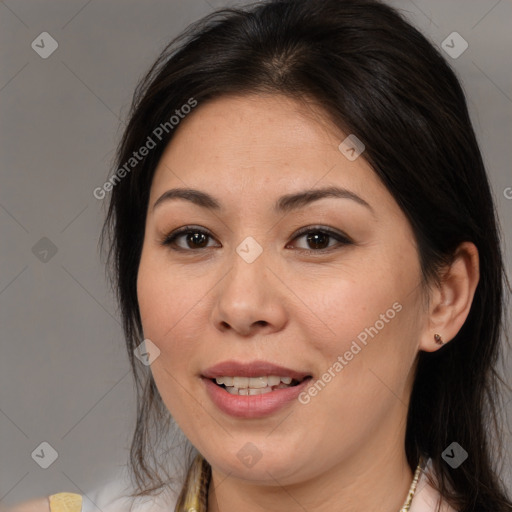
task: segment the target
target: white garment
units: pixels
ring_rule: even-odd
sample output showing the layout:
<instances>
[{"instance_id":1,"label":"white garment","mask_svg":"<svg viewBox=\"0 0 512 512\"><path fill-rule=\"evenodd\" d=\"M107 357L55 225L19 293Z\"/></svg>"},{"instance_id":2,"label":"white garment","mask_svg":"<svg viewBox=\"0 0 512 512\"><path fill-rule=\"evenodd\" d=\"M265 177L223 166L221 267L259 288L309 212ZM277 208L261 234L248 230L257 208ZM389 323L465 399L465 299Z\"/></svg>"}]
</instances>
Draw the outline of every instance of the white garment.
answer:
<instances>
[{"instance_id":1,"label":"white garment","mask_svg":"<svg viewBox=\"0 0 512 512\"><path fill-rule=\"evenodd\" d=\"M126 468L107 484L83 495L82 512L173 512L178 496L169 489L157 496L132 499L126 496L130 488L127 470ZM411 504L410 512L435 512L441 495L428 483L425 472L431 472L431 460L429 460L426 469L419 478L416 491ZM457 512L445 502L443 502L442 512Z\"/></svg>"},{"instance_id":2,"label":"white garment","mask_svg":"<svg viewBox=\"0 0 512 512\"><path fill-rule=\"evenodd\" d=\"M129 479L128 470L125 466L117 475L106 484L82 495L82 512L173 512L177 502L178 495L167 489L158 495L154 496L131 498L127 495L132 489Z\"/></svg>"},{"instance_id":3,"label":"white garment","mask_svg":"<svg viewBox=\"0 0 512 512\"><path fill-rule=\"evenodd\" d=\"M443 505L441 508L441 512L456 512L445 500L441 500L441 496L439 492L432 487L427 480L426 474L431 473L432 471L432 462L429 458L425 470L421 473L409 512L436 512L439 501L442 501Z\"/></svg>"}]
</instances>

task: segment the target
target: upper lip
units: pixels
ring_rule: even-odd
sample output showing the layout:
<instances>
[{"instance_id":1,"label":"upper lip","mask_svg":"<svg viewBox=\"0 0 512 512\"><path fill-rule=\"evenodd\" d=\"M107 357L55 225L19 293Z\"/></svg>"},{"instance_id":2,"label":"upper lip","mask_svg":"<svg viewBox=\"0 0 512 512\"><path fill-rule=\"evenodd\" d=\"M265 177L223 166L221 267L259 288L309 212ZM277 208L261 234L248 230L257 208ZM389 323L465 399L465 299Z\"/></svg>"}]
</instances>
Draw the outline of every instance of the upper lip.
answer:
<instances>
[{"instance_id":1,"label":"upper lip","mask_svg":"<svg viewBox=\"0 0 512 512\"><path fill-rule=\"evenodd\" d=\"M210 367L202 372L202 376L209 379L213 379L217 377L226 376L254 377L267 376L291 377L293 379L300 381L312 374L295 370L271 363L266 361L259 360L243 363L231 360L218 363Z\"/></svg>"}]
</instances>

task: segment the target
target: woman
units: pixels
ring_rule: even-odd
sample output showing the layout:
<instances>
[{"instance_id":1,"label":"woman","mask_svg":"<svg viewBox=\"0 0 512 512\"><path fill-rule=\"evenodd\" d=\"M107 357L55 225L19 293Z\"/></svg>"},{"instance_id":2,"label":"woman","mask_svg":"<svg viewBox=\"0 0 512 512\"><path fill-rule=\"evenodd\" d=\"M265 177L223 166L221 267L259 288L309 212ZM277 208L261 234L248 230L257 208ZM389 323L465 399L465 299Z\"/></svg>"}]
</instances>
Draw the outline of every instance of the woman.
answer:
<instances>
[{"instance_id":1,"label":"woman","mask_svg":"<svg viewBox=\"0 0 512 512\"><path fill-rule=\"evenodd\" d=\"M139 391L138 418L130 455L135 491L116 500L112 488L91 500L104 511L127 509L132 497L150 498L133 510L271 511L275 510L426 511L511 511L512 505L499 479L491 427L498 433L498 376L494 367L499 356L504 274L492 197L460 82L435 48L391 7L373 0L283 0L260 2L246 9L228 9L208 16L167 47L137 88L128 124L118 150L117 169L109 183L111 201L105 228L130 358ZM169 433L171 417L191 443L185 482L164 471L170 453L155 448ZM75 495L77 510L95 510L92 502ZM52 511L59 510L58 500L72 499L64 493L50 497Z\"/></svg>"}]
</instances>

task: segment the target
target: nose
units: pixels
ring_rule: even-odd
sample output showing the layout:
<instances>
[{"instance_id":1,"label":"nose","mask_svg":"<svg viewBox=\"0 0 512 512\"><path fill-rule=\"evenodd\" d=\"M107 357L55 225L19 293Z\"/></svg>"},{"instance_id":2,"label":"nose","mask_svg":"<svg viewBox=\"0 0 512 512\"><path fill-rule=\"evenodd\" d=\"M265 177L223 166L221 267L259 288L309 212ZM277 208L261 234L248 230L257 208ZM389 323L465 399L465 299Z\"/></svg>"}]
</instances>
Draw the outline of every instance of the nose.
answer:
<instances>
[{"instance_id":1,"label":"nose","mask_svg":"<svg viewBox=\"0 0 512 512\"><path fill-rule=\"evenodd\" d=\"M232 264L231 268L216 288L217 293L212 311L212 320L216 328L223 332L232 330L241 336L247 337L258 333L267 334L281 330L287 323L286 300L282 284L276 276L277 272L272 267L272 263L264 251L252 262L245 261L235 250L231 260Z\"/></svg>"}]
</instances>

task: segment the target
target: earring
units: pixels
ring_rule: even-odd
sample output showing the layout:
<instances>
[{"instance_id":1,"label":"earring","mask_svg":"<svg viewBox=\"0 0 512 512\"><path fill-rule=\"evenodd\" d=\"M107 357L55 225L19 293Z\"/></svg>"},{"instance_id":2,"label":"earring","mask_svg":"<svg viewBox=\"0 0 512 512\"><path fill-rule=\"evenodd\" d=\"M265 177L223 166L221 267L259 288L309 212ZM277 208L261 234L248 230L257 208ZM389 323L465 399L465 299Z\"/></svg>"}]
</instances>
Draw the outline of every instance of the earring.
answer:
<instances>
[{"instance_id":1,"label":"earring","mask_svg":"<svg viewBox=\"0 0 512 512\"><path fill-rule=\"evenodd\" d=\"M444 343L441 336L440 335L436 333L435 335L434 333L434 338L436 343L440 345L443 345Z\"/></svg>"}]
</instances>

